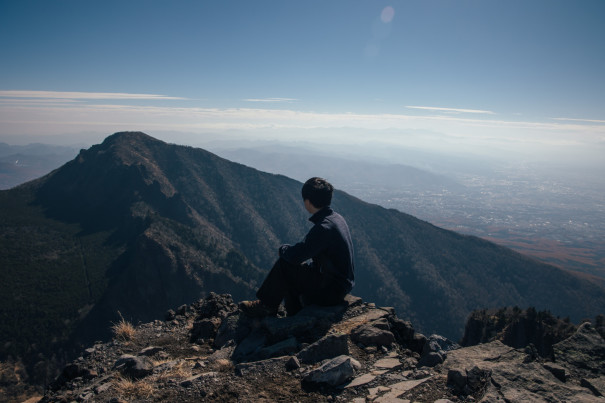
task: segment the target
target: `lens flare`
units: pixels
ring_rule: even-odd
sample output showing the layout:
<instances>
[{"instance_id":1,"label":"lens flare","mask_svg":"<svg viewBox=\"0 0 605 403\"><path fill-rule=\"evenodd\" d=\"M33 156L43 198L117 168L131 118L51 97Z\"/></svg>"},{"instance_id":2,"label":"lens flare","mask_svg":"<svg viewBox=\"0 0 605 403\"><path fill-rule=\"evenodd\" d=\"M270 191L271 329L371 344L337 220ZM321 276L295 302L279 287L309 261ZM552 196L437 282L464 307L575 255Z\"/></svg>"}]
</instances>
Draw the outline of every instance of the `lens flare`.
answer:
<instances>
[{"instance_id":1,"label":"lens flare","mask_svg":"<svg viewBox=\"0 0 605 403\"><path fill-rule=\"evenodd\" d=\"M390 23L392 20L394 16L395 12L393 8L394 7L388 6L382 10L381 15L381 21L384 23Z\"/></svg>"}]
</instances>

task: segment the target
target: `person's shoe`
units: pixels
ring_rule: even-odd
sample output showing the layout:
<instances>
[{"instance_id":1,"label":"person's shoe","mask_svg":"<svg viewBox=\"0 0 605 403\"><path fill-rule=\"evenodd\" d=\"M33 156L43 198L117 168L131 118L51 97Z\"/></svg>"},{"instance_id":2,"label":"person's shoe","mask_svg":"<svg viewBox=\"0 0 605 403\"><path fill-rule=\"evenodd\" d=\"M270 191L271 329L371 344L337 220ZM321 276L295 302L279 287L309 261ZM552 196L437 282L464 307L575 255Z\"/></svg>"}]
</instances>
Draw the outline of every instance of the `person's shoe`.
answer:
<instances>
[{"instance_id":1,"label":"person's shoe","mask_svg":"<svg viewBox=\"0 0 605 403\"><path fill-rule=\"evenodd\" d=\"M253 301L244 301L240 302L239 307L244 313L251 317L277 316L277 308L272 308L264 304L259 300L255 300Z\"/></svg>"}]
</instances>

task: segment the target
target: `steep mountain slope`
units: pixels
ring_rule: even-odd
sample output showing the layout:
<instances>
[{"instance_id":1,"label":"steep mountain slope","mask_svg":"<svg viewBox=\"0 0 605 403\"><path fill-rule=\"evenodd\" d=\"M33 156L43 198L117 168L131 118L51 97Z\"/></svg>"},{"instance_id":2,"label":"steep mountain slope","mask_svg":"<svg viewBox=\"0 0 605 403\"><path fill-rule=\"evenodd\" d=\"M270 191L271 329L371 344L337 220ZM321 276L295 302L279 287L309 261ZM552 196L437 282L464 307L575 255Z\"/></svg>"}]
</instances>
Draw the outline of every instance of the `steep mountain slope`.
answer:
<instances>
[{"instance_id":1,"label":"steep mountain slope","mask_svg":"<svg viewBox=\"0 0 605 403\"><path fill-rule=\"evenodd\" d=\"M235 299L250 298L276 256L280 243L298 241L310 227L300 197L300 183L280 175L267 174L220 158L201 149L167 144L140 133L118 133L107 138L103 143L82 151L75 159L45 177L10 190L0 192L0 293L5 296L0 303L0 339L10 341L0 347L0 357L12 354L33 360L39 352L61 354L60 346L69 339L87 342L97 340L118 317L118 310L126 319L147 321L162 316L167 308L187 303L213 291L231 293ZM399 316L411 320L424 333L436 332L457 340L461 336L465 318L473 309L507 305L532 306L577 320L605 312L605 290L594 283L480 239L444 230L397 211L370 204L337 191L332 205L349 221L356 251L357 283L354 293L382 305L395 306Z\"/></svg>"}]
</instances>

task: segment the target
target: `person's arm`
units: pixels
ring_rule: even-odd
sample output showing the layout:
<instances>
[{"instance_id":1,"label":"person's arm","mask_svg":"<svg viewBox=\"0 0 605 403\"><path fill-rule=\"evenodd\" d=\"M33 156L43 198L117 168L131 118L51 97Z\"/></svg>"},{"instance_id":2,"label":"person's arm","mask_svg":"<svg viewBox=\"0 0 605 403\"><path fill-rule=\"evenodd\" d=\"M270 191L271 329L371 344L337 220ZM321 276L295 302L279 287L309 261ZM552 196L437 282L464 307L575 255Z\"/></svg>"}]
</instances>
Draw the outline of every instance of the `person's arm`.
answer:
<instances>
[{"instance_id":1,"label":"person's arm","mask_svg":"<svg viewBox=\"0 0 605 403\"><path fill-rule=\"evenodd\" d=\"M279 250L279 256L290 263L296 264L300 264L307 260L316 256L326 247L327 239L327 234L325 229L319 225L314 225L304 239L304 240L294 245L282 245Z\"/></svg>"}]
</instances>

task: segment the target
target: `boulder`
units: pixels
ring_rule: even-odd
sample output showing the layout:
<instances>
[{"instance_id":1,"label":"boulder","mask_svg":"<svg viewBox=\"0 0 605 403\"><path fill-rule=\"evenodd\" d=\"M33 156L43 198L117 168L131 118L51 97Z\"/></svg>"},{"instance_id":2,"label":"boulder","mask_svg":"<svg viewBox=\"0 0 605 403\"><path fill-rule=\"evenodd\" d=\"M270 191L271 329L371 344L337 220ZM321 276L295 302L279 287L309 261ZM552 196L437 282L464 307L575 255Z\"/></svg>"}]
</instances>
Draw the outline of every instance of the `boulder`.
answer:
<instances>
[{"instance_id":1,"label":"boulder","mask_svg":"<svg viewBox=\"0 0 605 403\"><path fill-rule=\"evenodd\" d=\"M254 359L264 359L283 356L292 354L298 351L299 347L299 343L295 337L291 337L287 339L266 347L260 349L255 355Z\"/></svg>"},{"instance_id":2,"label":"boulder","mask_svg":"<svg viewBox=\"0 0 605 403\"><path fill-rule=\"evenodd\" d=\"M235 347L233 354L231 358L236 362L249 361L252 356L266 345L267 339L263 332L256 330L252 332L245 338Z\"/></svg>"},{"instance_id":3,"label":"boulder","mask_svg":"<svg viewBox=\"0 0 605 403\"><path fill-rule=\"evenodd\" d=\"M227 345L231 341L236 344L240 342L250 334L251 327L249 321L245 316L237 312L236 312L229 315L223 319L215 337L213 344L215 348L221 348Z\"/></svg>"},{"instance_id":4,"label":"boulder","mask_svg":"<svg viewBox=\"0 0 605 403\"><path fill-rule=\"evenodd\" d=\"M286 368L289 372L290 371L297 369L301 367L301 365L297 357L296 356L292 356L286 363Z\"/></svg>"},{"instance_id":5,"label":"boulder","mask_svg":"<svg viewBox=\"0 0 605 403\"><path fill-rule=\"evenodd\" d=\"M590 390L596 397L601 397L605 395L605 377L602 376L597 378L581 378L580 385Z\"/></svg>"},{"instance_id":6,"label":"boulder","mask_svg":"<svg viewBox=\"0 0 605 403\"><path fill-rule=\"evenodd\" d=\"M438 352L436 352L430 351L430 352L423 354L417 364L418 367L433 367L444 362L444 356Z\"/></svg>"},{"instance_id":7,"label":"boulder","mask_svg":"<svg viewBox=\"0 0 605 403\"><path fill-rule=\"evenodd\" d=\"M459 345L442 336L433 334L427 340L423 347L422 354L417 366L423 366L432 367L443 362L447 356L447 352L461 347Z\"/></svg>"},{"instance_id":8,"label":"boulder","mask_svg":"<svg viewBox=\"0 0 605 403\"><path fill-rule=\"evenodd\" d=\"M342 384L353 378L355 376L355 372L361 368L361 364L350 356L342 355L326 362L318 368L311 371L304 376L303 381L311 383L323 383L333 386L337 386Z\"/></svg>"},{"instance_id":9,"label":"boulder","mask_svg":"<svg viewBox=\"0 0 605 403\"><path fill-rule=\"evenodd\" d=\"M324 336L319 340L301 350L297 355L298 358L301 362L309 364L318 362L328 358L332 358L336 356L349 354L348 343L347 341L348 337L344 334L334 334L332 335Z\"/></svg>"},{"instance_id":10,"label":"boulder","mask_svg":"<svg viewBox=\"0 0 605 403\"><path fill-rule=\"evenodd\" d=\"M300 311L299 314L287 318L267 317L262 321L262 327L267 333L270 339L274 342L283 340L291 336L298 336L307 332L315 327L318 318L313 316L300 315Z\"/></svg>"},{"instance_id":11,"label":"boulder","mask_svg":"<svg viewBox=\"0 0 605 403\"><path fill-rule=\"evenodd\" d=\"M149 358L145 356L135 356L127 354L123 354L114 364L113 369L117 369L120 373L133 379L139 379L145 377L153 372L153 364Z\"/></svg>"},{"instance_id":12,"label":"boulder","mask_svg":"<svg viewBox=\"0 0 605 403\"><path fill-rule=\"evenodd\" d=\"M560 366L553 363L544 363L543 365L545 369L546 369L550 372L558 379L562 382L566 382L568 375L566 369Z\"/></svg>"},{"instance_id":13,"label":"boulder","mask_svg":"<svg viewBox=\"0 0 605 403\"><path fill-rule=\"evenodd\" d=\"M356 327L351 333L351 338L354 342L362 344L366 346L372 345L381 346L389 346L395 342L395 337L391 331L378 328L369 323Z\"/></svg>"},{"instance_id":14,"label":"boulder","mask_svg":"<svg viewBox=\"0 0 605 403\"><path fill-rule=\"evenodd\" d=\"M400 319L395 316L391 316L389 319L390 325L390 329L394 334L397 340L400 344L407 345L413 341L413 337L415 332L411 322Z\"/></svg>"}]
</instances>

